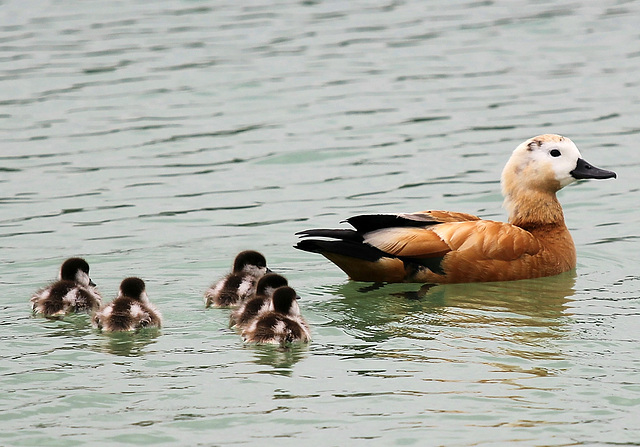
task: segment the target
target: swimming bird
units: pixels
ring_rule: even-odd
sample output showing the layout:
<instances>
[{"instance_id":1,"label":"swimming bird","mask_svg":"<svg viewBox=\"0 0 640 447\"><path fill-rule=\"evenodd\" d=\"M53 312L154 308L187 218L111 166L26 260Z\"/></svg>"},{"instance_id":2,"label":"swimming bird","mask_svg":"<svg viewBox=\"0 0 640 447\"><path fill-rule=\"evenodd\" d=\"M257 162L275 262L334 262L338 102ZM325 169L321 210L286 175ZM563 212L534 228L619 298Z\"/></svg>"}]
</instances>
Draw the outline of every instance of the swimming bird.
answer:
<instances>
[{"instance_id":1,"label":"swimming bird","mask_svg":"<svg viewBox=\"0 0 640 447\"><path fill-rule=\"evenodd\" d=\"M204 295L205 306L226 307L235 306L255 293L257 280L270 271L267 266L265 257L259 252L251 250L239 252L234 261L232 272L227 275L209 288Z\"/></svg>"},{"instance_id":2,"label":"swimming bird","mask_svg":"<svg viewBox=\"0 0 640 447\"><path fill-rule=\"evenodd\" d=\"M98 309L102 303L101 297L89 275L89 266L85 259L73 257L64 261L60 268L58 280L46 287L37 291L30 300L33 312L48 317L57 317L76 312L85 312L90 314Z\"/></svg>"},{"instance_id":3,"label":"swimming bird","mask_svg":"<svg viewBox=\"0 0 640 447\"><path fill-rule=\"evenodd\" d=\"M245 301L236 309L231 313L230 320L230 326L235 326L238 328L242 328L251 320L261 313L271 310L271 298L275 290L280 287L288 286L288 282L286 278L276 273L268 273L259 280L256 287L256 292L254 296Z\"/></svg>"},{"instance_id":4,"label":"swimming bird","mask_svg":"<svg viewBox=\"0 0 640 447\"><path fill-rule=\"evenodd\" d=\"M245 342L277 344L283 345L294 342L309 342L311 337L308 325L300 313L295 290L288 286L284 286L275 290L272 297L272 310L262 313L258 315L246 325L242 332L242 336Z\"/></svg>"},{"instance_id":5,"label":"swimming bird","mask_svg":"<svg viewBox=\"0 0 640 447\"><path fill-rule=\"evenodd\" d=\"M399 214L371 214L355 216L345 220L355 229L313 229L298 233L303 238L295 248L321 254L341 268L351 279L361 281L392 282L453 283L515 280L555 275L576 268L576 252L573 240L565 224L563 212L556 195L560 189L578 180L616 178L614 172L595 167L584 160L575 144L568 138L551 134L544 134L530 139L517 146L504 168L501 178L504 205L509 214L508 223L486 220L470 214L447 211L427 211Z\"/></svg>"},{"instance_id":6,"label":"swimming bird","mask_svg":"<svg viewBox=\"0 0 640 447\"><path fill-rule=\"evenodd\" d=\"M121 283L118 295L113 301L99 310L94 316L92 321L95 327L107 332L116 332L133 331L142 328L160 328L162 323L162 316L152 303L149 300L144 281L136 277L130 277L123 280Z\"/></svg>"}]
</instances>

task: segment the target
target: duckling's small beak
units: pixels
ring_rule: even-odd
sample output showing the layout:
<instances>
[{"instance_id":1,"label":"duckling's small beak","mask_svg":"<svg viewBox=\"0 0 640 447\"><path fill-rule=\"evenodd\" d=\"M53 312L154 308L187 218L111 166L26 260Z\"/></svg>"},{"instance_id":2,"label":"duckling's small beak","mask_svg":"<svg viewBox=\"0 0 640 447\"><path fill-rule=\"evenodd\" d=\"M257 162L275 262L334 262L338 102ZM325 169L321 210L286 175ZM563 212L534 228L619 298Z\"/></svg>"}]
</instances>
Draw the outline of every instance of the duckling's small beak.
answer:
<instances>
[{"instance_id":1,"label":"duckling's small beak","mask_svg":"<svg viewBox=\"0 0 640 447\"><path fill-rule=\"evenodd\" d=\"M90 278L89 280L89 286L94 287L96 287L96 285Z\"/></svg>"},{"instance_id":2,"label":"duckling's small beak","mask_svg":"<svg viewBox=\"0 0 640 447\"><path fill-rule=\"evenodd\" d=\"M272 273L273 271L267 267L266 269L266 273Z\"/></svg>"},{"instance_id":3,"label":"duckling's small beak","mask_svg":"<svg viewBox=\"0 0 640 447\"><path fill-rule=\"evenodd\" d=\"M297 293L295 296L296 301L297 300L301 299L301 298Z\"/></svg>"},{"instance_id":4,"label":"duckling's small beak","mask_svg":"<svg viewBox=\"0 0 640 447\"><path fill-rule=\"evenodd\" d=\"M598 168L590 164L580 157L577 162L576 168L570 172L571 176L577 179L601 179L616 178L617 176L615 172Z\"/></svg>"}]
</instances>

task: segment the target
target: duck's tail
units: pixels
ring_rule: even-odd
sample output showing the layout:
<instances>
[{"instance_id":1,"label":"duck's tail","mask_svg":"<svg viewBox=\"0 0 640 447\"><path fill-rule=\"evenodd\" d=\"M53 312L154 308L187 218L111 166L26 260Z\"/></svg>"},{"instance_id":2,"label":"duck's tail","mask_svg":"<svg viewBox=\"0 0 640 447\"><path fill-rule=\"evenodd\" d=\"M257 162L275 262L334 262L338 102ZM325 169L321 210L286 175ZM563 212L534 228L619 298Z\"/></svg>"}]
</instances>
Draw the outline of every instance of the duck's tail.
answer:
<instances>
[{"instance_id":1,"label":"duck's tail","mask_svg":"<svg viewBox=\"0 0 640 447\"><path fill-rule=\"evenodd\" d=\"M346 229L315 229L302 231L296 234L304 238L293 247L301 250L321 254L342 269L351 279L359 281L390 282L401 282L406 275L403 261L378 249L364 242L362 236L357 231Z\"/></svg>"}]
</instances>

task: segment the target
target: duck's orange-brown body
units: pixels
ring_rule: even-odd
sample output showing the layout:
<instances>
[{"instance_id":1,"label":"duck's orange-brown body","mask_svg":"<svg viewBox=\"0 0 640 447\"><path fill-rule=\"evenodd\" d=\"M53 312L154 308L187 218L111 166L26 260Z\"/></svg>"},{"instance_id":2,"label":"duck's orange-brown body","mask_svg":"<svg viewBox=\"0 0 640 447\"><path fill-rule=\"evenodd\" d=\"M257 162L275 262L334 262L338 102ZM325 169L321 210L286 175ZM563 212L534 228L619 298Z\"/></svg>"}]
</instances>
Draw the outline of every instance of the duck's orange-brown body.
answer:
<instances>
[{"instance_id":1,"label":"duck's orange-brown body","mask_svg":"<svg viewBox=\"0 0 640 447\"><path fill-rule=\"evenodd\" d=\"M329 230L309 230L299 233L305 238L296 247L303 250L320 253L341 268L352 279L361 281L447 283L502 281L551 276L574 269L576 265L576 252L573 240L565 224L561 206L556 197L556 191L579 178L614 178L616 173L595 168L582 160L578 150L570 140L556 135L543 135L527 141L517 147L501 175L506 207L509 211L509 223L484 220L469 214L444 211L427 211L405 214L379 214L355 216L347 220L355 229Z\"/></svg>"}]
</instances>

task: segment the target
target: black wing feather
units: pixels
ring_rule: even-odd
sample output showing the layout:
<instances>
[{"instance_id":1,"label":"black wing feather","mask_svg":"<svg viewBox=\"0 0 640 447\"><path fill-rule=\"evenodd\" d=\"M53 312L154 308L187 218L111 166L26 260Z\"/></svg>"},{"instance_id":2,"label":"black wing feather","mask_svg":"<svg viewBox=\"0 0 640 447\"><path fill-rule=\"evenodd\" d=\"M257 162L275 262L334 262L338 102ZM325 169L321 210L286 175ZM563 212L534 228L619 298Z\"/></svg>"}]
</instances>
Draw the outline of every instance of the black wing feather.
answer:
<instances>
[{"instance_id":1,"label":"black wing feather","mask_svg":"<svg viewBox=\"0 0 640 447\"><path fill-rule=\"evenodd\" d=\"M299 241L294 247L304 251L319 253L332 253L360 259L367 261L374 262L378 260L382 257L394 257L382 251L377 248L370 245L351 241L337 240L330 241L313 239Z\"/></svg>"},{"instance_id":2,"label":"black wing feather","mask_svg":"<svg viewBox=\"0 0 640 447\"><path fill-rule=\"evenodd\" d=\"M360 233L363 234L380 229L396 227L426 227L432 225L439 224L439 221L431 219L425 215L408 214L404 215L400 214L365 214L351 217L345 220L350 224Z\"/></svg>"}]
</instances>

